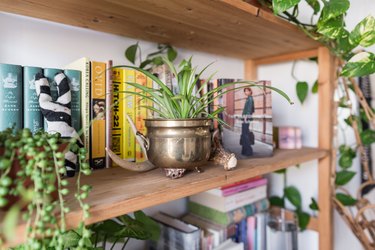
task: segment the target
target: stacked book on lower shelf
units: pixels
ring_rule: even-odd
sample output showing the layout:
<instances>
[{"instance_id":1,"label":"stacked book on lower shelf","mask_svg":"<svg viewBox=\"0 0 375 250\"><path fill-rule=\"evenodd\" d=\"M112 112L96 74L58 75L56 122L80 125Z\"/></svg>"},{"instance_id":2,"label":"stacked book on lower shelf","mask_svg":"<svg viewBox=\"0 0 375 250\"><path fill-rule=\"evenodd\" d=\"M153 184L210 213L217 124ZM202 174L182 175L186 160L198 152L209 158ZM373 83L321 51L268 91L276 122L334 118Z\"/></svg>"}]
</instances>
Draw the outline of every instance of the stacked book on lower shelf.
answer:
<instances>
[{"instance_id":1,"label":"stacked book on lower shelf","mask_svg":"<svg viewBox=\"0 0 375 250\"><path fill-rule=\"evenodd\" d=\"M266 217L264 213L269 207L269 203L267 199L267 179L259 177L249 179L230 185L200 193L189 197L188 206L189 212L180 219L173 218L163 214L156 215L155 218L162 226L162 233L159 241L151 244L151 249L193 249L212 250L227 249L240 250L244 249L248 250L263 250L265 245Z\"/></svg>"}]
</instances>

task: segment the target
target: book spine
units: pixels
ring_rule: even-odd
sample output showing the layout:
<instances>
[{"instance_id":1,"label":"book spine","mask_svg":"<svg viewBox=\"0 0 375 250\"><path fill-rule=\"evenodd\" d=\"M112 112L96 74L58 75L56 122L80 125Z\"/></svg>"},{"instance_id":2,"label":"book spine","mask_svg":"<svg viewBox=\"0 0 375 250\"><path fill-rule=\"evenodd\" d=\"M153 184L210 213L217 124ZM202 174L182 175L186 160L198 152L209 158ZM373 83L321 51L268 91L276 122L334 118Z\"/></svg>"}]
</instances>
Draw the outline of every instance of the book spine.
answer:
<instances>
[{"instance_id":1,"label":"book spine","mask_svg":"<svg viewBox=\"0 0 375 250\"><path fill-rule=\"evenodd\" d=\"M90 164L92 168L97 169L105 168L105 104L106 100L105 96L106 90L105 91L106 77L106 64L101 62L97 62L93 61L91 64L91 107L90 111L92 124L91 123L90 154Z\"/></svg>"},{"instance_id":2,"label":"book spine","mask_svg":"<svg viewBox=\"0 0 375 250\"><path fill-rule=\"evenodd\" d=\"M125 160L131 161L135 161L135 150L136 152L135 146L136 142L135 140L135 136L131 128L129 121L124 116L124 129L125 133L124 140L124 150L123 155ZM125 93L123 94L125 98L122 103L126 114L130 117L133 122L136 121L135 108L136 96L132 94ZM135 81L135 70L125 69L125 81L123 84L123 90L133 92L135 91L135 87L125 83L125 82L129 82L134 83Z\"/></svg>"},{"instance_id":3,"label":"book spine","mask_svg":"<svg viewBox=\"0 0 375 250\"><path fill-rule=\"evenodd\" d=\"M46 77L48 81L50 86L50 90L51 96L53 101L56 101L58 94L57 85L54 79L55 75L56 75L59 73L64 72L60 69L50 68L45 68L43 71L44 76ZM44 122L44 130L47 131L48 131L48 125L45 119Z\"/></svg>"},{"instance_id":4,"label":"book spine","mask_svg":"<svg viewBox=\"0 0 375 250\"><path fill-rule=\"evenodd\" d=\"M123 158L123 144L124 140L123 125L124 125L123 120L123 107L120 102L122 97L121 91L124 80L124 70L118 68L112 69L113 77L113 113L112 136L112 151L120 157ZM118 166L113 163L112 166Z\"/></svg>"},{"instance_id":5,"label":"book spine","mask_svg":"<svg viewBox=\"0 0 375 250\"><path fill-rule=\"evenodd\" d=\"M22 106L22 90L23 92L22 83L22 67L18 65L0 64L0 123L0 129L1 131L14 126L15 129L21 129L23 124L22 121Z\"/></svg>"},{"instance_id":6,"label":"book spine","mask_svg":"<svg viewBox=\"0 0 375 250\"><path fill-rule=\"evenodd\" d=\"M146 119L147 113L147 111L143 106L147 105L147 101L139 96L135 97L136 106L135 104L136 110L136 120L135 125L138 131L145 135L147 131L146 130L144 119ZM137 142L136 141L135 154L136 152L135 158L136 162L142 162L146 159L141 147L141 145ZM142 73L137 71L135 75L136 79L136 83L146 87L147 85L147 77ZM138 91L140 90L135 90Z\"/></svg>"},{"instance_id":7,"label":"book spine","mask_svg":"<svg viewBox=\"0 0 375 250\"><path fill-rule=\"evenodd\" d=\"M114 61L110 60L107 63L107 67L106 74L107 72L106 83L106 110L105 114L106 130L106 142L105 144L107 149L112 149L112 134L113 114L112 110L113 98L112 71L113 62ZM112 161L107 152L106 153L106 168L110 168L112 165Z\"/></svg>"},{"instance_id":8,"label":"book spine","mask_svg":"<svg viewBox=\"0 0 375 250\"><path fill-rule=\"evenodd\" d=\"M87 159L90 159L91 156L89 151L90 141L90 85L91 81L90 76L90 61L86 59L85 64L85 71L81 73L86 75L85 76L85 80L82 84L81 91L81 119L83 131L83 140L84 146L87 150L88 151L87 155Z\"/></svg>"},{"instance_id":9,"label":"book spine","mask_svg":"<svg viewBox=\"0 0 375 250\"><path fill-rule=\"evenodd\" d=\"M38 98L35 87L35 74L43 72L42 68L36 67L32 67L24 66L23 69L23 128L29 128L33 134L34 133L42 129L43 129L43 116L39 104Z\"/></svg>"},{"instance_id":10,"label":"book spine","mask_svg":"<svg viewBox=\"0 0 375 250\"><path fill-rule=\"evenodd\" d=\"M82 128L81 121L81 72L77 70L70 70L66 69L68 70L64 70L64 74L65 74L69 82L71 93L71 110L72 126L78 133L80 132Z\"/></svg>"},{"instance_id":11,"label":"book spine","mask_svg":"<svg viewBox=\"0 0 375 250\"><path fill-rule=\"evenodd\" d=\"M206 206L211 207L223 212L227 212L254 202L259 200L265 198L267 194L267 189L266 185L258 187L229 196L225 197L212 194L208 192L205 192L190 196L190 200L201 204Z\"/></svg>"},{"instance_id":12,"label":"book spine","mask_svg":"<svg viewBox=\"0 0 375 250\"><path fill-rule=\"evenodd\" d=\"M258 212L264 211L268 209L269 203L267 199L263 199L261 200L237 209L230 211L226 213L213 208L208 207L195 202L189 201L188 204L188 208L191 213L202 217L210 220L215 223L226 226L231 224L240 222L241 220Z\"/></svg>"},{"instance_id":13,"label":"book spine","mask_svg":"<svg viewBox=\"0 0 375 250\"><path fill-rule=\"evenodd\" d=\"M267 179L263 178L265 179L260 179L252 182L246 183L236 186L227 189L223 189L222 191L222 195L224 196L228 196L253 188L267 184Z\"/></svg>"},{"instance_id":14,"label":"book spine","mask_svg":"<svg viewBox=\"0 0 375 250\"><path fill-rule=\"evenodd\" d=\"M256 228L256 218L253 216L247 218L247 238L246 236L248 243L248 248L246 249L252 250L256 250L255 242L256 240L255 232Z\"/></svg>"}]
</instances>

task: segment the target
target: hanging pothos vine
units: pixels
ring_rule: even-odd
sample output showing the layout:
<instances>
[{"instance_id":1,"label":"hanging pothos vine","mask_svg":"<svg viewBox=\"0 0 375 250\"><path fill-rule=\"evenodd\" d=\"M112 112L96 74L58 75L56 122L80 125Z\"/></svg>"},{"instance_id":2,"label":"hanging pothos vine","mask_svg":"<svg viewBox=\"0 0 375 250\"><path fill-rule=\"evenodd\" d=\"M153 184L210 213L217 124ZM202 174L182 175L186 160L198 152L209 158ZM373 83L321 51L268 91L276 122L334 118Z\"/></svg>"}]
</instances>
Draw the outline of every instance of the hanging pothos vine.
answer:
<instances>
[{"instance_id":1,"label":"hanging pothos vine","mask_svg":"<svg viewBox=\"0 0 375 250\"><path fill-rule=\"evenodd\" d=\"M273 10L274 14L295 24L300 28L310 37L326 46L338 60L337 75L337 94L340 98L337 107L349 109L350 113L345 122L353 128L356 140L356 145L341 144L338 149L338 167L336 171L334 184L335 194L332 198L334 206L366 249L375 249L375 225L366 215L366 210L375 208L375 204L370 204L368 200L361 196L361 189L375 184L373 175L371 174L368 159L364 148L375 142L375 131L371 129L362 129L360 122L362 116L374 129L375 121L374 112L366 101L363 94L356 81L356 77L366 76L375 72L375 55L362 49L375 44L375 20L374 16L368 16L358 23L352 31L347 30L344 19L350 6L349 0L304 0L313 10L310 23L304 23L298 18L300 0L258 0L259 3ZM310 216L301 209L301 194L295 186L285 186L283 197L271 196L271 204L284 207L285 198L295 206L301 228L303 229L307 226ZM344 187L358 173L351 169L353 160L359 154L365 174L369 179L360 188L357 197L352 197ZM302 104L308 95L309 89L307 82L297 82L296 89L298 97ZM360 104L360 114L355 113L352 109L352 102L349 95L350 91L354 92L357 100ZM313 198L309 207L313 210L319 210L318 205ZM318 86L316 82L311 91L316 94ZM357 212L353 213L354 206ZM315 23L314 17L318 17Z\"/></svg>"}]
</instances>

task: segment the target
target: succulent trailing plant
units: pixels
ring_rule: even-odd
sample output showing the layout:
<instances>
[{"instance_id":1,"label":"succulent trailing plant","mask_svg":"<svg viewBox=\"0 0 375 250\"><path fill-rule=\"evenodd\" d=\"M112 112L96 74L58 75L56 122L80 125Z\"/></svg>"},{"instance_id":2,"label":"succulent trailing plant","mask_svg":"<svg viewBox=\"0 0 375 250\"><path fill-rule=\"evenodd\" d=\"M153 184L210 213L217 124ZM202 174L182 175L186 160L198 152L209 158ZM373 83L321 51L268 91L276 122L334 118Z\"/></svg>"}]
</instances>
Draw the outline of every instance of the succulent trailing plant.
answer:
<instances>
[{"instance_id":1,"label":"succulent trailing plant","mask_svg":"<svg viewBox=\"0 0 375 250\"><path fill-rule=\"evenodd\" d=\"M141 72L154 81L158 88L154 89L134 82L126 82L137 90L135 91L123 91L123 93L135 95L153 102L154 106L142 106L145 108L157 114L160 118L169 119L179 119L202 118L206 117L212 119L218 120L220 123L225 123L216 115L224 111L225 107L219 107L212 113L207 112L208 106L213 103L215 99L219 98L229 92L246 87L251 87L268 88L276 92L285 98L290 103L292 103L289 97L282 91L274 87L259 85L255 82L251 81L240 81L224 84L215 88L200 96L199 94L202 90L212 78L213 74L199 87L197 87L197 82L205 71L211 64L198 71L197 67L192 67L192 56L187 60L182 60L177 69L173 62L163 55L161 59L163 63L167 65L177 82L178 90L174 92L162 81L150 72L139 67L124 65L115 66L114 68L130 68ZM237 86L233 87L236 83Z\"/></svg>"},{"instance_id":2,"label":"succulent trailing plant","mask_svg":"<svg viewBox=\"0 0 375 250\"><path fill-rule=\"evenodd\" d=\"M64 249L67 235L65 216L70 210L65 198L70 191L67 187L70 182L62 177L66 172L64 158L64 151L69 149L77 154L79 158L80 170L75 180L76 190L74 196L82 209L83 213L82 221L77 230L80 234L79 249L84 249L87 244L91 234L89 230L83 225L83 220L89 217L89 205L83 201L88 197L91 186L80 184L81 174L89 175L91 171L89 165L85 162L86 156L86 150L79 147L75 139L62 139L59 134L50 134L40 131L33 135L28 128L16 131L10 128L0 133L0 148L3 152L0 157L0 207L10 206L6 213L2 222L1 245L5 240L11 242L15 235L14 231L20 218L26 223L26 243L15 249Z\"/></svg>"},{"instance_id":3,"label":"succulent trailing plant","mask_svg":"<svg viewBox=\"0 0 375 250\"><path fill-rule=\"evenodd\" d=\"M275 14L295 24L313 39L318 41L327 47L336 57L338 61L337 73L338 83L337 94L340 98L337 108L349 110L350 114L345 121L348 126L352 127L355 134L356 145L349 145L343 144L338 147L338 168L336 172L334 187L336 194L332 199L335 207L366 249L373 249L375 227L367 219L364 215L364 211L375 206L360 196L354 198L343 186L350 182L357 172L350 169L353 163L353 159L359 155L365 174L368 179L360 188L359 193L366 187L375 186L374 176L370 172L368 159L364 148L375 142L375 132L372 128L362 129L361 120L365 120L374 127L375 123L375 116L373 110L366 101L355 78L375 73L375 57L374 53L364 51L362 47L368 47L375 44L375 18L371 15L364 18L351 31L347 30L345 23L345 17L350 6L349 0L306 0L306 2L313 10L310 23L303 23L298 16L300 0L257 0L263 5L272 9ZM284 197L272 197L271 201L274 205L283 206L286 197L296 208L297 213L301 213L302 229L308 224L309 215L301 210L301 194L293 185L284 188ZM297 82L296 88L301 104L308 96L309 88L307 82ZM352 101L349 95L349 91L353 91L360 106L360 114L352 110ZM318 205L313 198L309 208L319 210ZM353 205L360 211L357 215L352 215L351 209ZM318 86L316 82L310 91L316 94ZM366 230L373 233L366 234ZM315 17L319 18L314 22ZM368 239L369 234L372 239Z\"/></svg>"}]
</instances>

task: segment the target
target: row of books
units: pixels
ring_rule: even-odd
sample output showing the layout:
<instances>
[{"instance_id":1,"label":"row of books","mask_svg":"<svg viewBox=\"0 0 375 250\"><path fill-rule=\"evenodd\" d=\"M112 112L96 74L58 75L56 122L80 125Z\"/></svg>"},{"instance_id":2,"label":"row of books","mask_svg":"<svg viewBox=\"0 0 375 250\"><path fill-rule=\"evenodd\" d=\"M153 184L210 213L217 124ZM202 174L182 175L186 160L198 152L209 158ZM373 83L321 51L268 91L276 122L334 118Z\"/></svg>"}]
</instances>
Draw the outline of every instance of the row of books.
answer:
<instances>
[{"instance_id":1,"label":"row of books","mask_svg":"<svg viewBox=\"0 0 375 250\"><path fill-rule=\"evenodd\" d=\"M215 249L234 249L261 250L265 249L266 236L265 232L266 228L266 217L264 213L269 207L269 203L267 199L267 180L261 177L249 179L233 184L194 195L189 197L188 206L189 213L178 219L165 220L166 214L158 215L154 218L162 224L162 235L159 241L151 243L151 249L200 249L204 250ZM179 227L174 224L183 225L185 227ZM172 221L176 224L167 223Z\"/></svg>"}]
</instances>

